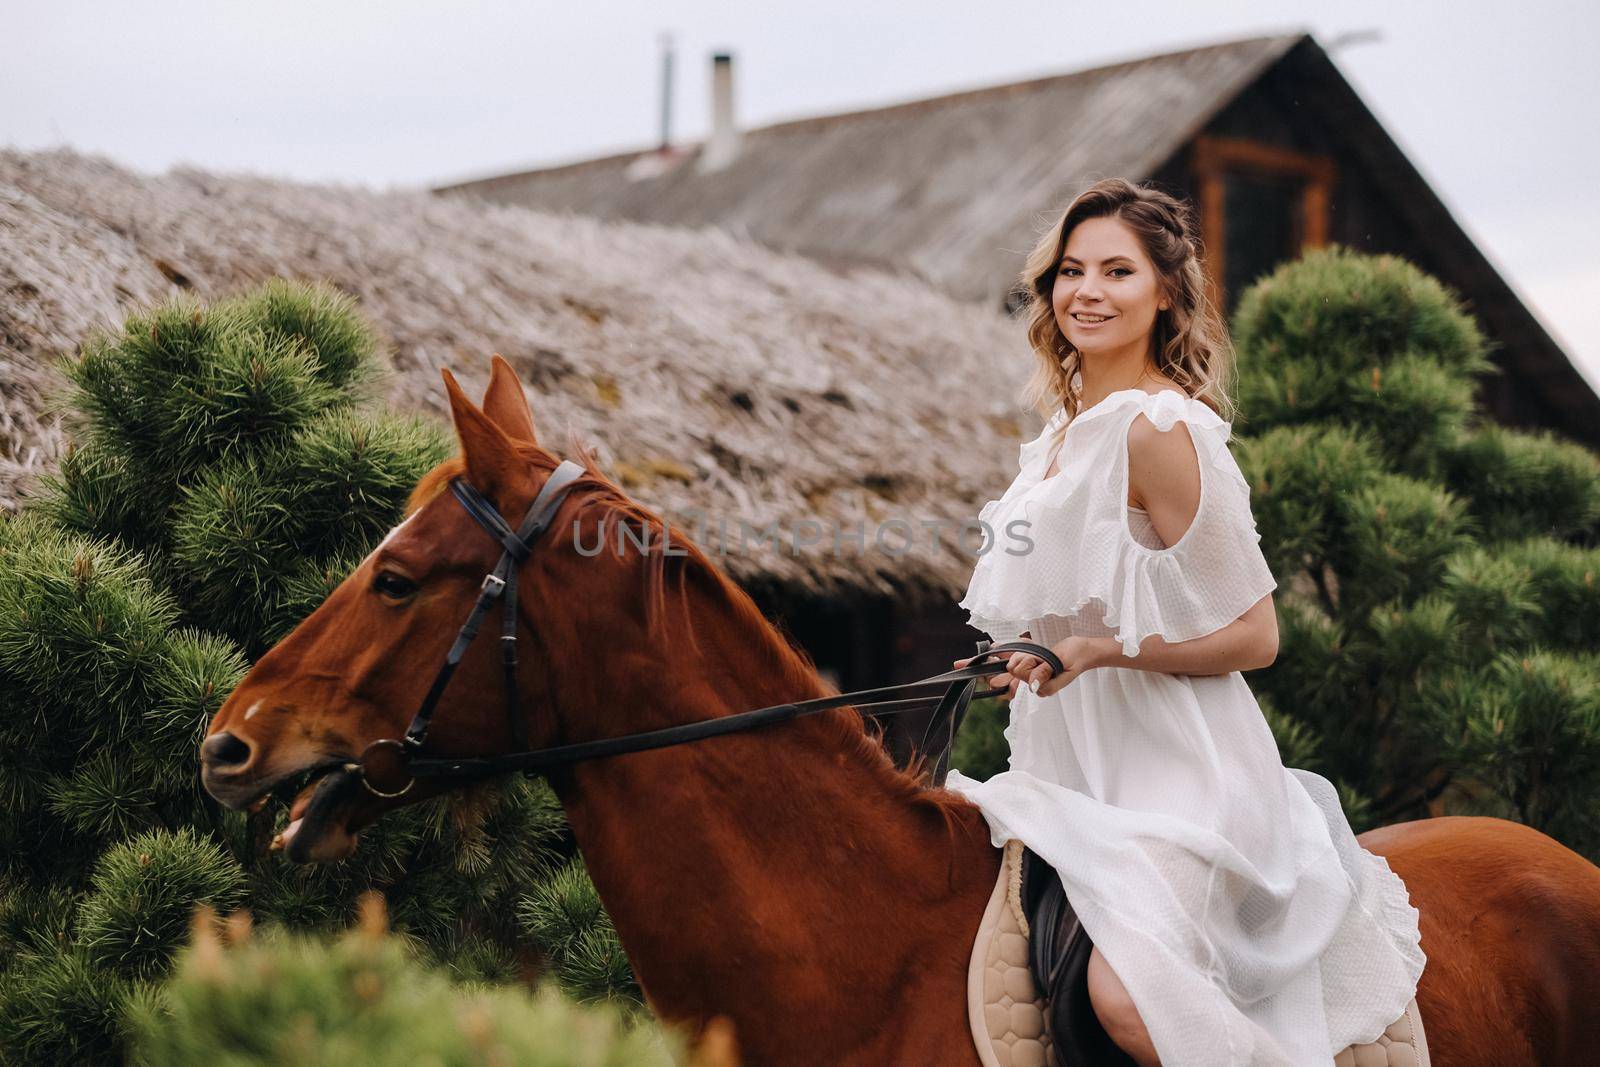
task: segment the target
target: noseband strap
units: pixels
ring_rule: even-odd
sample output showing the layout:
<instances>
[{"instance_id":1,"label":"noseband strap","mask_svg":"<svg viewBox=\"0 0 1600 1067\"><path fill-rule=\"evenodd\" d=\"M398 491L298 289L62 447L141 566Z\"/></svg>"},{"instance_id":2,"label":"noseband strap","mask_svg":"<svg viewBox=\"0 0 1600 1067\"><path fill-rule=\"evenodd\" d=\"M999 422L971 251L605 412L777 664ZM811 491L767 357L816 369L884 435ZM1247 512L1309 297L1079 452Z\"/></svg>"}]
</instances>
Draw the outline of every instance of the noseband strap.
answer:
<instances>
[{"instance_id":1,"label":"noseband strap","mask_svg":"<svg viewBox=\"0 0 1600 1067\"><path fill-rule=\"evenodd\" d=\"M516 771L541 771L583 760L659 748L762 726L845 706L876 707L876 717L907 712L939 700L937 722L928 727L930 734L952 716L958 724L967 702L1006 693L1004 686L974 694L974 678L1003 671L1003 654L1021 651L1044 660L1058 676L1065 671L1060 659L1048 648L1031 642L1013 642L991 647L981 642L979 655L965 666L914 682L785 704L638 734L490 757L458 759L420 758L438 701L493 603L503 598L501 646L507 721L517 748L527 748L516 677L516 650L518 566L531 556L533 545L549 526L583 467L563 460L543 485L519 529L514 532L489 500L462 478L451 479L450 490L463 507L504 548L501 558L483 580L479 594L420 707L401 740L383 739L371 743L357 761L345 765L345 771L360 775L367 789L380 797L397 797L409 791L418 778L473 779ZM925 690L921 697L901 698L907 691Z\"/></svg>"}]
</instances>

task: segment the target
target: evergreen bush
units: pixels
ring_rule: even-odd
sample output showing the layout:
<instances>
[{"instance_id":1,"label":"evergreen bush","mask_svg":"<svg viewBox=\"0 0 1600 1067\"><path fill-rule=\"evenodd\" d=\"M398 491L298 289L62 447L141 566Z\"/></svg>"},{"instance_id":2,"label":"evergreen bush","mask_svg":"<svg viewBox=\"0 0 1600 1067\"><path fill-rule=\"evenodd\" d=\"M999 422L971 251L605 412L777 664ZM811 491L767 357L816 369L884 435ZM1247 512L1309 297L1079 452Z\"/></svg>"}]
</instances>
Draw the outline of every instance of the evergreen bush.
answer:
<instances>
[{"instance_id":1,"label":"evergreen bush","mask_svg":"<svg viewBox=\"0 0 1600 1067\"><path fill-rule=\"evenodd\" d=\"M639 1003L643 998L625 961L610 948L617 938L584 866L575 863L566 867L534 888L519 904L517 918L525 932L556 966L557 979L563 990L582 1001L611 1000Z\"/></svg>"},{"instance_id":2,"label":"evergreen bush","mask_svg":"<svg viewBox=\"0 0 1600 1067\"><path fill-rule=\"evenodd\" d=\"M186 932L192 913L201 904L230 909L242 900L246 882L244 870L213 841L202 840L187 826L174 833L158 830L139 835L107 849L97 865L88 896L79 905L76 922L78 940L90 960L133 977L149 977L163 973Z\"/></svg>"},{"instance_id":3,"label":"evergreen bush","mask_svg":"<svg viewBox=\"0 0 1600 1067\"><path fill-rule=\"evenodd\" d=\"M264 920L302 929L336 930L350 921L358 894L377 887L388 894L397 935L461 980L511 982L541 963L541 943L518 922L519 905L545 878L576 861L559 803L542 779L509 778L394 813L367 830L353 859L331 867L294 867L267 850L283 805L252 815L221 810L199 787L197 750L206 725L255 658L319 604L397 521L416 479L454 450L447 428L374 409L381 344L347 298L322 287L276 281L253 293L207 305L185 298L130 317L122 329L91 338L65 365L73 446L60 469L20 514L0 522L0 1010L0 1063L113 1062L125 1046L128 1014L154 998L196 902L248 907ZM594 897L581 951L550 958L575 961L571 987L637 1004L638 994L620 946Z\"/></svg>"},{"instance_id":4,"label":"evergreen bush","mask_svg":"<svg viewBox=\"0 0 1600 1067\"><path fill-rule=\"evenodd\" d=\"M225 947L202 914L194 944L181 955L176 975L159 1003L144 1003L133 1016L136 1064L226 1064L235 1067L314 1067L318 1065L451 1065L516 1064L531 1067L669 1067L686 1053L681 1037L598 1008L573 1005L547 986L533 994L518 989L463 985L414 957L401 941L372 928L372 920L332 942L269 930L253 935L234 917L234 944Z\"/></svg>"},{"instance_id":5,"label":"evergreen bush","mask_svg":"<svg viewBox=\"0 0 1600 1067\"><path fill-rule=\"evenodd\" d=\"M1595 824L1586 814L1600 797L1600 737L1592 706L1597 673L1583 576L1600 570L1593 534L1600 514L1600 459L1578 444L1491 424L1472 405L1478 379L1494 370L1483 337L1454 294L1403 260L1330 248L1281 268L1243 296L1235 322L1246 434L1236 445L1265 544L1272 534L1297 541L1291 553L1275 543L1269 557L1280 582L1280 651L1277 664L1251 677L1253 687L1318 735L1326 769L1374 824L1454 811L1501 814L1520 819L1591 855L1600 854ZM1293 459L1295 433L1333 439L1358 434L1379 464L1344 474L1346 485L1322 495L1322 512L1308 513L1303 489L1277 477ZM1330 381L1324 389L1297 390L1297 384Z\"/></svg>"}]
</instances>

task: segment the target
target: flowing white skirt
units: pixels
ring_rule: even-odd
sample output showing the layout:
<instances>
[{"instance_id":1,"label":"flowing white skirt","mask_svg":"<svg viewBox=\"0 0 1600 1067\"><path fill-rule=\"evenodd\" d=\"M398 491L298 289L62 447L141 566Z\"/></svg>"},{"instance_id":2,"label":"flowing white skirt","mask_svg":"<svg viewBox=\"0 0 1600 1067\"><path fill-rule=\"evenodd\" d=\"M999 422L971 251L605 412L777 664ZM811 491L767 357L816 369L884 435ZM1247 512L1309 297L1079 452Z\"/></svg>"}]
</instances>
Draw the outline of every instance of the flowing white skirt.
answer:
<instances>
[{"instance_id":1,"label":"flowing white skirt","mask_svg":"<svg viewBox=\"0 0 1600 1067\"><path fill-rule=\"evenodd\" d=\"M1087 673L1048 699L1022 689L1010 710L1011 768L982 783L953 770L947 783L982 808L996 845L1020 838L1059 873L1083 926L1130 993L1165 1067L1323 1066L1350 1044L1372 1041L1405 1010L1425 964L1417 922L1404 885L1383 860L1357 845L1332 784L1318 774L1284 767L1269 728L1242 674L1194 677L1103 667Z\"/></svg>"}]
</instances>

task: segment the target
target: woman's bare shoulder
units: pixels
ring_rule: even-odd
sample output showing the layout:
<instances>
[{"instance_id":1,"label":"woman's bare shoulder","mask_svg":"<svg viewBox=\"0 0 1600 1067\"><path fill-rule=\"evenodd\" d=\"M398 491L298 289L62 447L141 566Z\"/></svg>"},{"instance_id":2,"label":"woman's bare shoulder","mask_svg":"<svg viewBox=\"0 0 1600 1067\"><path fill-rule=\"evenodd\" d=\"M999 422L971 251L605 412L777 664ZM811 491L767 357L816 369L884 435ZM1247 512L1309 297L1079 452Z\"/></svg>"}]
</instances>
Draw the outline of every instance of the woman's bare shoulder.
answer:
<instances>
[{"instance_id":1,"label":"woman's bare shoulder","mask_svg":"<svg viewBox=\"0 0 1600 1067\"><path fill-rule=\"evenodd\" d=\"M1175 515L1184 530L1197 511L1201 492L1200 460L1194 441L1184 420L1176 420L1164 432L1142 412L1130 424L1127 436L1129 505Z\"/></svg>"}]
</instances>

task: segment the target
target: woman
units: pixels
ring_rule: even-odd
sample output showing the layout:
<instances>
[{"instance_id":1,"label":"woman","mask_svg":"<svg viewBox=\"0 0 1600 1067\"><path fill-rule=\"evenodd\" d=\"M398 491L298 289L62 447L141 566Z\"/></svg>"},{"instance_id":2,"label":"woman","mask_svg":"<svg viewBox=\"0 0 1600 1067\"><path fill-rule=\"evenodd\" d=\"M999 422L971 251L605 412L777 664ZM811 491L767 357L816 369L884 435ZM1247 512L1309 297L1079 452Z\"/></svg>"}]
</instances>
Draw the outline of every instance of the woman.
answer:
<instances>
[{"instance_id":1,"label":"woman","mask_svg":"<svg viewBox=\"0 0 1600 1067\"><path fill-rule=\"evenodd\" d=\"M1090 1000L1112 1039L1142 1066L1322 1065L1351 1043L1374 1040L1411 1000L1424 964L1415 910L1388 864L1357 845L1331 785L1317 774L1284 768L1269 728L1240 672L1268 665L1276 656L1275 582L1259 549L1246 483L1227 447L1232 413L1224 385L1232 364L1225 328L1209 301L1187 206L1154 189L1106 179L1076 198L1031 254L1022 278L1031 298L1028 336L1039 360L1028 400L1054 412L1042 434L1021 448L1020 475L980 516L990 529L1019 540L981 556L963 602L973 624L999 642L1027 636L1052 648L1066 669L1057 677L1038 658L1016 653L996 681L1010 688L1009 769L982 783L953 771L947 783L981 806L997 845L1019 838L1055 868L1093 944L1088 976Z\"/></svg>"}]
</instances>

